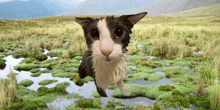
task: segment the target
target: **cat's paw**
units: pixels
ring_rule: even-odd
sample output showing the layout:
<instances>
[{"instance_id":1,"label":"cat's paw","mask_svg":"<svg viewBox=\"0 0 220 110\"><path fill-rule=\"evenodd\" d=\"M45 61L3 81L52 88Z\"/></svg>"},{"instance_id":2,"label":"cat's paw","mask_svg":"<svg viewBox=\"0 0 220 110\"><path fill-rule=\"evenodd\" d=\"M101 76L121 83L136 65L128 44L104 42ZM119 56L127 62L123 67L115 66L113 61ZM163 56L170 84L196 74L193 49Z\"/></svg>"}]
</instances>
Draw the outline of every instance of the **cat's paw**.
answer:
<instances>
[{"instance_id":1,"label":"cat's paw","mask_svg":"<svg viewBox=\"0 0 220 110\"><path fill-rule=\"evenodd\" d=\"M125 96L130 96L131 94L131 92L127 90L124 90L123 93Z\"/></svg>"}]
</instances>

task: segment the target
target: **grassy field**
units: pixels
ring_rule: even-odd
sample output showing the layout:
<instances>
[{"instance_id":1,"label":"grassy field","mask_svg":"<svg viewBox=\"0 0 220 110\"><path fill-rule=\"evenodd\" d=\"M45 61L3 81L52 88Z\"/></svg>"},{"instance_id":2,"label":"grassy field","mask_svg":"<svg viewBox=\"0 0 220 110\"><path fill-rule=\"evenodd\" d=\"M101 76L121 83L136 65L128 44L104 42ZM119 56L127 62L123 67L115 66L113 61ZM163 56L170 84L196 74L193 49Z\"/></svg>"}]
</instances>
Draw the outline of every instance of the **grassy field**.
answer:
<instances>
[{"instance_id":1,"label":"grassy field","mask_svg":"<svg viewBox=\"0 0 220 110\"><path fill-rule=\"evenodd\" d=\"M203 109L220 110L220 88L218 80L220 75L220 13L218 9L219 4L213 6L205 11L203 7L193 11L188 11L175 15L169 15L147 16L143 19L131 30L134 32L130 35L132 38L128 48L130 57L128 64L135 65L141 64L134 75L126 80L137 80L131 77L134 77L140 79L147 75L142 71L154 71L151 67L155 66L155 62L174 62L174 63L182 66L187 65L191 67L198 67L192 74L197 77L187 77L184 84L192 89L187 92L180 88L169 91L169 95L163 95L168 92L160 92L161 96L157 94L152 97L165 100L163 104L158 104L156 103L152 106L141 106L132 109L163 109L171 106L175 106L177 101L180 108L187 108L186 103L180 102L186 100L197 105L197 109ZM57 16L33 18L12 20L0 19L0 66L4 66L5 60L2 58L12 54L13 56L20 55L25 56L25 61L14 68L16 69L37 71L37 74L32 74L38 76L43 72L33 68L45 67L51 70L54 76L71 77L76 83L79 79L77 75L77 71L78 63L72 63L79 60L87 49L82 28L78 24L74 22L74 17L96 17L107 16L105 15L69 15L67 16ZM9 81L5 80L0 80L0 109L8 109L19 108L28 109L45 108L45 103L42 98L37 97L33 98L21 94L21 89L25 87L18 84L14 73L10 72ZM79 108L100 108L100 102L95 99L79 99L74 107ZM45 60L45 56L42 51L44 48L48 49L50 55L58 56L58 60ZM156 91L163 90L163 88L168 88L171 86L152 86L154 91L140 91L147 95L152 94ZM176 68L164 69L160 69L167 72L166 76L171 77L179 73L174 71ZM57 95L62 95L66 93L63 87L58 86L57 88L49 89L50 93L56 90L60 91ZM66 72L62 74L55 72L67 68L75 72L71 73ZM190 92L196 93L196 97L191 97L184 99L186 94ZM157 56L159 59L148 59L141 57L145 55ZM141 86L125 84L125 86L132 86L132 88L143 88L146 86ZM45 88L40 88L35 94L47 94L42 92ZM121 96L116 88L114 96ZM113 107L114 103L112 102L103 110L109 107ZM138 48L137 44L143 44L143 48ZM208 14L213 7L217 10ZM88 78L82 82L86 82L93 79ZM131 91L134 95L138 95L138 92ZM199 64L195 64L193 60L199 61ZM175 82L184 85L180 80ZM35 63L40 63L40 66L36 66ZM193 54L199 52L201 53L196 55ZM32 108L27 107L32 104ZM133 107L127 106L125 108L131 108ZM200 14L192 14L197 12Z\"/></svg>"}]
</instances>

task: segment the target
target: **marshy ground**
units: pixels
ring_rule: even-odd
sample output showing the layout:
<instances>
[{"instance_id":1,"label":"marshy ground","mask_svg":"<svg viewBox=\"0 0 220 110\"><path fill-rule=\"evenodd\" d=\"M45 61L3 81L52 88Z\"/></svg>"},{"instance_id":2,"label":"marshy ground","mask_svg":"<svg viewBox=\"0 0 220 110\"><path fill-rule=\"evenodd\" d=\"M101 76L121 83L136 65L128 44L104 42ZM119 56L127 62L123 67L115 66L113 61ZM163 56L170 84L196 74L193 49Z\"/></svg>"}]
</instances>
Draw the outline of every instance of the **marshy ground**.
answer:
<instances>
[{"instance_id":1,"label":"marshy ground","mask_svg":"<svg viewBox=\"0 0 220 110\"><path fill-rule=\"evenodd\" d=\"M15 109L21 109L25 110L34 109L49 109L51 110L56 109L61 110L65 109L69 110L76 109L134 109L140 110L179 109L216 110L220 109L220 88L219 84L220 66L220 14L215 15L187 16L147 16L134 26L131 36L131 42L128 49L130 58L127 62L129 68L124 79L125 87L131 92L131 96L124 96L116 86L109 86L106 90L108 98L104 98L99 96L92 78L89 76L82 80L78 76L77 70L83 55L87 48L81 27L73 21L76 16L61 16L45 17L15 20L0 19L0 86L0 109L4 109L8 110ZM90 17L99 17L103 15L95 16Z\"/></svg>"}]
</instances>

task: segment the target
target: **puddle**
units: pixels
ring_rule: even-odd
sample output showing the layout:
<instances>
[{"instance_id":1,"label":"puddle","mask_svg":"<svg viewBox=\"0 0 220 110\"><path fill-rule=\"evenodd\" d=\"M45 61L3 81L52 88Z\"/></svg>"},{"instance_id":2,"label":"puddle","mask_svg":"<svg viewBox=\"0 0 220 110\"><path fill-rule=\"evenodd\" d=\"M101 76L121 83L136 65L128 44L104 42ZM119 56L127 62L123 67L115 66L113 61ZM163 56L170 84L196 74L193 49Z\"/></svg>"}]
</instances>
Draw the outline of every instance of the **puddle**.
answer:
<instances>
[{"instance_id":1,"label":"puddle","mask_svg":"<svg viewBox=\"0 0 220 110\"><path fill-rule=\"evenodd\" d=\"M55 58L55 59L59 57L52 57L48 55L49 51L49 49L48 51L45 47L44 49L44 53L43 54L47 55L47 59Z\"/></svg>"},{"instance_id":2,"label":"puddle","mask_svg":"<svg viewBox=\"0 0 220 110\"><path fill-rule=\"evenodd\" d=\"M152 59L154 58L158 58L154 56L150 56L146 55L147 56L143 56L144 58L149 57Z\"/></svg>"},{"instance_id":3,"label":"puddle","mask_svg":"<svg viewBox=\"0 0 220 110\"><path fill-rule=\"evenodd\" d=\"M143 44L138 44L137 47L139 48L143 47Z\"/></svg>"},{"instance_id":4,"label":"puddle","mask_svg":"<svg viewBox=\"0 0 220 110\"><path fill-rule=\"evenodd\" d=\"M49 49L48 51L45 47L44 49L44 53L43 54L47 55L45 54L49 53Z\"/></svg>"},{"instance_id":5,"label":"puddle","mask_svg":"<svg viewBox=\"0 0 220 110\"><path fill-rule=\"evenodd\" d=\"M160 71L158 71L151 74L156 74L163 75L164 77L164 78L158 81L154 81L140 80L132 82L130 81L127 83L131 84L146 85L150 85L165 84L172 84L176 83L171 81L172 80L169 80L173 78L166 78L165 75L165 73Z\"/></svg>"},{"instance_id":6,"label":"puddle","mask_svg":"<svg viewBox=\"0 0 220 110\"><path fill-rule=\"evenodd\" d=\"M201 51L198 51L200 52L194 52L194 56L199 55L205 52Z\"/></svg>"},{"instance_id":7,"label":"puddle","mask_svg":"<svg viewBox=\"0 0 220 110\"><path fill-rule=\"evenodd\" d=\"M137 68L137 66L128 66L128 70L130 70L131 68L134 69L132 68Z\"/></svg>"},{"instance_id":8,"label":"puddle","mask_svg":"<svg viewBox=\"0 0 220 110\"><path fill-rule=\"evenodd\" d=\"M56 99L52 102L51 103L47 103L48 109L55 110L64 110L65 108L66 107L70 105L74 105L76 100L78 99L74 98L69 98L69 99L65 97L61 96L58 96L57 99Z\"/></svg>"},{"instance_id":9,"label":"puddle","mask_svg":"<svg viewBox=\"0 0 220 110\"><path fill-rule=\"evenodd\" d=\"M7 74L10 72L10 68L13 72L18 73L20 72L18 71L13 69L13 67L19 64L24 58L19 58L17 59L12 57L12 55L10 55L6 57L3 58L6 60L5 65L6 63L6 67L2 70L0 70L0 78L7 78Z\"/></svg>"},{"instance_id":10,"label":"puddle","mask_svg":"<svg viewBox=\"0 0 220 110\"><path fill-rule=\"evenodd\" d=\"M39 68L41 71L46 69L48 68Z\"/></svg>"}]
</instances>

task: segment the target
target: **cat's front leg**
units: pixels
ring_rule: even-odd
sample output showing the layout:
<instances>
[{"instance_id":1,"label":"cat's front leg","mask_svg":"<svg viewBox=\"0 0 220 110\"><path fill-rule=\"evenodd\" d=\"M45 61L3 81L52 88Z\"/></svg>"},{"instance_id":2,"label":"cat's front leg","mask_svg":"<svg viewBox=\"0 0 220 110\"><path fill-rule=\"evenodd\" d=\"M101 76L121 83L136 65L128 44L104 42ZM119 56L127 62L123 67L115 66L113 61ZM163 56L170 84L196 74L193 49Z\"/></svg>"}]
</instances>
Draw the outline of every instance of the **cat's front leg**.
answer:
<instances>
[{"instance_id":1,"label":"cat's front leg","mask_svg":"<svg viewBox=\"0 0 220 110\"><path fill-rule=\"evenodd\" d=\"M94 77L94 81L98 92L101 97L108 97L105 91L106 88L102 88L97 85L96 80Z\"/></svg>"},{"instance_id":2,"label":"cat's front leg","mask_svg":"<svg viewBox=\"0 0 220 110\"><path fill-rule=\"evenodd\" d=\"M123 77L117 84L117 85L122 93L126 96L130 96L131 94L131 92L125 89L123 82Z\"/></svg>"}]
</instances>

